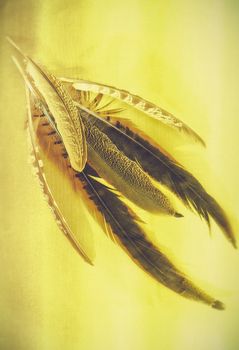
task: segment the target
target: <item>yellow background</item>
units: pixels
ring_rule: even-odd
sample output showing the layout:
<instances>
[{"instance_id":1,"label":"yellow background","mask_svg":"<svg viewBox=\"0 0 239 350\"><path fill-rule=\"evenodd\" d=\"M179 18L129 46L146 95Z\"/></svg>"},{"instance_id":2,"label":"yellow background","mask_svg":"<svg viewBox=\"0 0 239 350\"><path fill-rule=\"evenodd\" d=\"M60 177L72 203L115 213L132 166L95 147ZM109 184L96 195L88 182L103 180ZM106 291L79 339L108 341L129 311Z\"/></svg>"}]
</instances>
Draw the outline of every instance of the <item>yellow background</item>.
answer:
<instances>
[{"instance_id":1,"label":"yellow background","mask_svg":"<svg viewBox=\"0 0 239 350\"><path fill-rule=\"evenodd\" d=\"M12 52L4 37L9 34L31 56L57 74L88 79L124 88L160 105L179 116L206 140L207 150L202 150L197 146L175 146L175 153L183 163L191 169L226 208L237 233L238 229L239 166L238 161L239 137L238 119L239 113L238 93L239 71L238 67L239 55L238 41L239 5L237 1L162 1L130 0L114 1L104 0L94 1L17 0L0 2L1 50L1 102L1 213L0 274L1 278L0 301L0 348L4 350L77 350L154 350L158 349L233 350L239 348L239 253L233 250L217 227L213 225L211 239L206 226L196 216L185 210L183 219L174 220L166 218L152 219L150 228L168 253L200 286L226 303L227 311L219 312L201 304L184 299L158 284L140 270L120 249L107 239L96 224L93 231L96 247L97 257L94 268L85 264L56 226L27 161L28 153L25 129L26 106L23 82L10 58Z\"/></svg>"}]
</instances>

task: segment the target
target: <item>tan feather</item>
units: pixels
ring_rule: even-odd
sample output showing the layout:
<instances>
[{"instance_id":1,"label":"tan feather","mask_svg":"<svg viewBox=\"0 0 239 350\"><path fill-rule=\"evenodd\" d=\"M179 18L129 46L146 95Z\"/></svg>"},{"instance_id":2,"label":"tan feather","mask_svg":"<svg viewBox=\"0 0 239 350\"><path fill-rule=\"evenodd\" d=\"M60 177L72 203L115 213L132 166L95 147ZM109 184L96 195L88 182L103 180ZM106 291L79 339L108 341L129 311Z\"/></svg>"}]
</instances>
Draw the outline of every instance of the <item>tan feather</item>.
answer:
<instances>
[{"instance_id":1,"label":"tan feather","mask_svg":"<svg viewBox=\"0 0 239 350\"><path fill-rule=\"evenodd\" d=\"M81 119L78 115L78 112L69 93L65 89L62 83L53 75L49 73L38 65L30 58L24 54L14 41L11 38L7 37L8 42L15 48L21 59L21 65L15 57L13 58L14 62L22 75L26 84L33 94L41 97L41 102L45 101L44 105L50 112L54 119L55 125L63 140L69 156L72 167L78 171L83 171L87 158L87 148L84 130L84 126ZM84 93L88 96L88 92Z\"/></svg>"},{"instance_id":2,"label":"tan feather","mask_svg":"<svg viewBox=\"0 0 239 350\"><path fill-rule=\"evenodd\" d=\"M78 195L80 195L92 216L100 225L107 236L120 245L133 261L143 270L160 283L177 293L187 298L205 303L212 307L220 310L224 308L223 304L206 293L199 288L182 273L177 268L159 249L149 241L146 234L142 228L138 219L134 212L122 202L119 195L97 180L97 173L87 164L83 172L77 173L69 166L68 159L62 157L60 150L54 147L53 136L48 136L39 122L36 132L40 147L48 159L62 172L67 183L72 186ZM54 176L58 177L59 173L54 172ZM48 131L52 130L50 124Z\"/></svg>"},{"instance_id":3,"label":"tan feather","mask_svg":"<svg viewBox=\"0 0 239 350\"><path fill-rule=\"evenodd\" d=\"M83 235L84 226L87 227L87 220L84 214L80 213L78 220L83 219L85 224L80 226L80 232L78 232L77 225L74 225L74 232L71 227L71 226L63 213L64 208L56 198L56 194L48 183L49 179L45 170L46 163L42 157L41 147L38 143L38 139L36 135L37 129L39 133L42 124L39 121L40 117L36 121L37 117L33 122L33 111L35 107L31 101L29 90L27 88L28 114L28 130L30 138L30 142L32 162L33 167L41 185L42 190L49 206L50 207L55 218L55 220L61 230L67 237L71 243L87 263L93 265L92 260L94 256L90 237L92 232L88 232L87 239L90 243L85 243L85 238ZM48 138L48 142L45 143L46 149L46 153L51 153L49 148L53 146L49 143L49 138L44 130L45 140ZM79 197L78 202L79 207L83 205L83 201ZM56 168L53 175L57 181L58 178ZM70 190L68 193L69 199L72 198ZM61 193L64 189L60 186ZM89 227L84 230L90 230ZM44 138L40 141L44 142ZM69 165L67 163L66 170ZM48 174L53 172L49 171Z\"/></svg>"},{"instance_id":4,"label":"tan feather","mask_svg":"<svg viewBox=\"0 0 239 350\"><path fill-rule=\"evenodd\" d=\"M27 72L33 80L34 83L37 89L43 97L53 117L59 132L63 140L73 168L78 171L82 171L86 163L87 157L87 148L83 123L79 117L77 109L74 105L70 96L61 83L53 75L48 73L31 60L29 58L27 65Z\"/></svg>"},{"instance_id":5,"label":"tan feather","mask_svg":"<svg viewBox=\"0 0 239 350\"><path fill-rule=\"evenodd\" d=\"M62 82L71 83L74 88L78 90L94 92L94 93L106 95L119 100L139 110L149 116L155 119L188 135L195 141L199 142L201 145L205 146L205 143L199 135L193 130L183 122L172 114L152 103L144 99L125 90L123 90L110 86L88 81L83 80L71 79L61 77L59 78Z\"/></svg>"},{"instance_id":6,"label":"tan feather","mask_svg":"<svg viewBox=\"0 0 239 350\"><path fill-rule=\"evenodd\" d=\"M28 58L27 62L28 73L35 82L38 92L44 97L49 113L43 109L36 103L29 100L29 126L34 158L34 163L37 168L37 174L43 185L44 192L47 196L50 205L60 223L63 232L70 234L70 239L78 249L81 254L87 260L88 256L81 244L81 239L75 235L76 231L68 229L68 221L61 212L57 198L57 192L52 190L59 177L64 176L63 185L67 188L71 187L81 199L90 209L94 207L90 214L96 213L105 232L117 241L130 257L146 272L159 282L182 296L203 302L217 309L223 309L224 305L219 301L208 295L198 288L187 278L176 267L158 248L149 241L136 216L120 199L119 195L97 180L98 175L94 168L94 162L86 165L84 171L75 171L70 165L69 161L78 161L76 154L68 155L66 145L72 150L71 142L65 134L57 136L57 118L63 112L58 107L59 99L69 113L69 106L63 96L65 92L61 90L57 80L46 73ZM56 124L41 123L41 118L33 118L33 111L36 107L42 114L42 120L45 116L51 121L51 113ZM84 98L85 102L90 103L89 91L86 91ZM70 200L66 203L68 210L71 204L74 212L76 207ZM66 122L70 127L74 126L74 119ZM60 120L61 128L67 127L62 122L64 117ZM51 182L47 182L51 175L55 180ZM72 186L66 186L69 181ZM45 172L49 166L48 174ZM99 96L95 103L99 102Z\"/></svg>"}]
</instances>

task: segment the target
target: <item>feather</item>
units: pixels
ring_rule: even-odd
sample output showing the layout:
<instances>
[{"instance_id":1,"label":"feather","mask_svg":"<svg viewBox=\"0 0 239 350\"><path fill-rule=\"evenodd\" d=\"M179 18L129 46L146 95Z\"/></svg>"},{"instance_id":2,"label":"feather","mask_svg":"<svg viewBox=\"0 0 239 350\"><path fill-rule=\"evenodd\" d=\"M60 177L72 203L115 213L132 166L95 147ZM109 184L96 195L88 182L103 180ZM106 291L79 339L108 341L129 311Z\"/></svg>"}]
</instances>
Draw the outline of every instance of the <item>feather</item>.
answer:
<instances>
[{"instance_id":1,"label":"feather","mask_svg":"<svg viewBox=\"0 0 239 350\"><path fill-rule=\"evenodd\" d=\"M92 259L94 258L94 250L91 236L91 232L87 232L84 236L83 231L91 231L83 210L84 205L80 197L75 200L73 196L70 188L65 191L65 186L62 186L59 176L59 170L51 165L47 160L42 151L43 143L45 148L45 153L52 154L52 148L55 147L55 158L54 162L58 165L57 161L60 154L61 162L65 164L66 172L68 166L62 157L62 152L57 154L57 148L51 143L51 139L48 135L52 132L52 128L48 126L48 132L46 132L46 127L48 123L44 123L38 115L43 113L37 109L35 104L30 96L29 90L27 88L28 116L28 130L30 138L31 155L33 167L41 185L42 190L55 218L55 220L61 230L67 237L73 246L86 262L93 265ZM64 204L64 194L65 196L65 201L69 200L76 205L75 213L70 213L72 218L69 218L69 212ZM76 220L80 220L82 221L81 225L75 224ZM39 142L39 137L41 138L40 143Z\"/></svg>"},{"instance_id":2,"label":"feather","mask_svg":"<svg viewBox=\"0 0 239 350\"><path fill-rule=\"evenodd\" d=\"M108 136L121 152L125 154L131 160L136 160L141 166L143 170L163 185L167 186L173 193L177 195L187 207L196 211L207 223L210 227L210 215L220 227L232 245L236 248L236 240L232 228L225 212L213 197L207 192L196 178L169 155L158 145L150 143L144 136L142 131L139 136L137 129L132 130L123 125L120 118L115 118L115 124L111 125L109 121L105 120L95 113L89 111L90 117L94 119L94 123L104 134Z\"/></svg>"},{"instance_id":3,"label":"feather","mask_svg":"<svg viewBox=\"0 0 239 350\"><path fill-rule=\"evenodd\" d=\"M84 80L70 79L61 77L59 78L62 82L71 83L74 88L81 91L88 91L101 94L106 95L119 100L139 110L144 113L150 117L155 119L191 137L194 141L198 142L205 147L205 143L201 137L187 125L170 113L154 104L138 96L134 95L127 91L119 89L114 87L101 84Z\"/></svg>"},{"instance_id":4,"label":"feather","mask_svg":"<svg viewBox=\"0 0 239 350\"><path fill-rule=\"evenodd\" d=\"M82 243L82 237L69 227L68 219L62 211L64 201L59 201L59 194L62 190L71 188L83 205L87 205L90 212L98 221L106 233L121 246L132 259L146 272L160 283L181 295L188 298L203 302L217 309L223 309L224 305L219 301L208 295L197 287L185 276L175 266L159 249L149 241L137 217L129 207L121 201L119 195L97 180L99 174L88 164L82 164L85 155L84 144L78 153L73 150L72 140L69 136L71 132L75 133L74 137L79 137L78 142L82 142L84 135L83 123L79 114L80 133L75 129L76 113L71 114L74 105L72 101L56 78L46 73L31 60L27 58L27 71L22 74L28 83L29 76L35 84L34 88L31 81L28 85L33 94L37 91L35 99L31 98L28 90L29 126L29 131L33 152L33 162L49 204L62 231L68 235L70 240L87 262L92 263ZM135 147L137 141L126 133L104 121L104 123L95 115L94 125L99 124L104 127L108 126L110 131L115 130L119 134L123 135L127 141L131 140ZM71 203L74 212L77 208L72 201L72 193L68 192L66 207L69 209ZM91 106L97 106L102 98L98 97ZM84 100L89 103L89 92L86 92ZM143 168L141 163L137 158L137 163ZM56 184L60 185L57 191ZM130 152L135 152L133 147ZM104 135L108 136L104 129ZM63 183L57 179L63 179ZM87 218L83 214L84 221ZM40 112L35 114L34 110ZM69 114L66 118L65 112ZM44 108L40 109L43 103ZM44 118L44 123L40 121Z\"/></svg>"},{"instance_id":5,"label":"feather","mask_svg":"<svg viewBox=\"0 0 239 350\"><path fill-rule=\"evenodd\" d=\"M84 124L86 132L86 136L88 147L88 161L100 175L102 177L112 185L126 197L134 203L145 210L152 213L162 213L178 217L183 216L176 212L170 201L163 192L158 189L152 182L150 178L134 160L130 160L124 153L120 151L110 139L101 131L97 128L95 123L87 112L80 110L79 113Z\"/></svg>"},{"instance_id":6,"label":"feather","mask_svg":"<svg viewBox=\"0 0 239 350\"><path fill-rule=\"evenodd\" d=\"M87 112L83 109L89 110L85 106L89 106L101 116L104 116L107 111L101 109L105 107L98 108L102 95L98 94L91 102L90 96L87 96L87 100L84 92L79 93L73 93L72 97L84 104L84 108L80 103L79 117L83 122L85 129L88 151L88 162L96 169L100 176L106 180L126 197L140 207L152 213L162 213L175 216L176 217L181 217L182 215L176 212L170 201L163 192L158 189L152 182L150 177L143 170L135 160L131 160L122 153L108 137L97 128ZM118 108L108 111L111 113L115 114L119 112Z\"/></svg>"},{"instance_id":7,"label":"feather","mask_svg":"<svg viewBox=\"0 0 239 350\"><path fill-rule=\"evenodd\" d=\"M50 207L58 214L58 206L55 199L56 192L52 192L53 182L49 188L47 181L50 172L55 179L59 177L59 173L57 169L62 172L66 183L60 188L71 186L87 207L90 213L98 222L106 234L115 242L117 242L137 265L157 281L173 291L187 298L202 302L211 306L216 309L220 310L224 309L223 303L206 294L196 286L182 273L175 266L161 251L148 240L135 213L121 201L119 195L97 180L98 175L92 167L87 164L85 168L82 172L77 172L70 166L67 153L62 154L59 142L59 136L53 133L52 125L39 122L39 118L32 118L28 121L32 124L31 131L34 149L39 148L43 161L37 158L39 151L35 152L39 167L39 174L49 199ZM49 169L48 174L43 172L41 161L45 168L47 163L46 159L55 164L55 168ZM89 262L81 245L77 244L78 252ZM61 214L57 215L57 219L67 227L67 221ZM67 230L67 234L73 243L79 243L75 238L71 231ZM35 124L34 130L33 123Z\"/></svg>"},{"instance_id":8,"label":"feather","mask_svg":"<svg viewBox=\"0 0 239 350\"><path fill-rule=\"evenodd\" d=\"M81 171L85 165L87 157L87 147L85 137L84 127L82 122L78 115L78 113L69 94L64 88L61 82L52 75L46 72L30 59L28 59L27 67L26 69L33 81L37 89L43 97L53 117L59 132L64 142L72 167L76 170Z\"/></svg>"},{"instance_id":9,"label":"feather","mask_svg":"<svg viewBox=\"0 0 239 350\"><path fill-rule=\"evenodd\" d=\"M65 146L69 155L72 167L79 171L83 169L86 163L87 155L87 149L83 124L78 115L78 113L70 95L63 85L56 77L37 65L32 59L25 55L11 38L7 37L8 42L15 48L22 61L22 65L14 56L13 58L14 62L19 70L27 86L34 95L40 97L40 103L45 107L44 109L49 111L53 117L52 123L56 124L57 132L60 133L64 141Z\"/></svg>"},{"instance_id":10,"label":"feather","mask_svg":"<svg viewBox=\"0 0 239 350\"><path fill-rule=\"evenodd\" d=\"M83 172L77 174L78 180L84 183L84 189L87 193L90 201L94 203L96 209L105 219L106 225L108 225L117 242L137 265L160 283L177 293L187 298L205 303L217 309L224 309L224 305L219 301L211 297L197 287L177 269L173 263L155 246L148 240L145 233L129 209L120 199L118 195L109 190L106 186L95 179L98 174L87 164Z\"/></svg>"},{"instance_id":11,"label":"feather","mask_svg":"<svg viewBox=\"0 0 239 350\"><path fill-rule=\"evenodd\" d=\"M26 91L28 115L27 127L30 141L29 143L32 165L36 175L39 181L44 195L58 225L62 232L66 235L73 246L88 264L93 265L92 261L94 257L94 247L91 235L89 235L90 230L88 222L84 211L85 207L79 197L76 203L71 191L66 191L66 196L64 201L65 187L60 180L59 169L52 169L51 165L46 156L44 159L44 152L41 152L41 146L39 141L45 145L45 153L50 154L52 145L49 138L50 135L58 134L54 124L49 116L45 102L41 100L39 94L24 68L14 56L13 60L25 82L26 86ZM70 205L65 205L70 199L77 209L69 213ZM21 51L10 39L8 39L25 60L28 59ZM64 163L65 169L69 172L69 164L65 164L61 156L59 164L55 159L55 163L59 165ZM73 214L74 212L77 220L82 219L84 225L81 224L80 231ZM39 118L34 117L47 117L47 122L39 123ZM52 127L47 134L43 127L47 126ZM58 140L53 144L60 144L63 142ZM60 155L54 151L56 159ZM85 235L83 234L84 230L88 233ZM37 134L43 131L42 135ZM67 213L68 215L66 220Z\"/></svg>"}]
</instances>

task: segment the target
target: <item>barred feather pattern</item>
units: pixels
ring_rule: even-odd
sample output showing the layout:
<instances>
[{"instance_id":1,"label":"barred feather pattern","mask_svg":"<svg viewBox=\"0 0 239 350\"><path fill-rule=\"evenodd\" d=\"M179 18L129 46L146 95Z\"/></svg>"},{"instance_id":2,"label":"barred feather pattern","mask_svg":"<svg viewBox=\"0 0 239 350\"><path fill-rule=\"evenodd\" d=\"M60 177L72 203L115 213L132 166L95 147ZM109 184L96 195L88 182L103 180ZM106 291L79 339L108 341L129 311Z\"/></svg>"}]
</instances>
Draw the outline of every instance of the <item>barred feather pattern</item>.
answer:
<instances>
[{"instance_id":1,"label":"barred feather pattern","mask_svg":"<svg viewBox=\"0 0 239 350\"><path fill-rule=\"evenodd\" d=\"M57 224L60 229L67 237L72 245L87 263L93 265L91 260L86 253L79 244L75 238L73 233L68 225L57 204L51 191L44 173L44 165L41 159L38 146L37 144L35 132L33 128L32 119L34 116L32 112L34 111L33 105L30 100L30 94L27 88L26 90L26 95L28 103L28 119L27 126L29 137L30 157L34 173L37 177L44 196L51 210Z\"/></svg>"},{"instance_id":2,"label":"barred feather pattern","mask_svg":"<svg viewBox=\"0 0 239 350\"><path fill-rule=\"evenodd\" d=\"M132 160L136 160L141 165L142 169L156 180L167 187L182 200L187 207L194 210L199 216L205 220L210 227L210 216L215 220L231 243L236 248L236 240L232 228L225 212L213 197L207 192L196 178L163 150L158 146L152 145L149 141L138 135L137 131L132 130L125 126L116 118L105 120L93 113L89 112L89 119L93 119L93 123L106 135L107 135L123 154Z\"/></svg>"},{"instance_id":3,"label":"barred feather pattern","mask_svg":"<svg viewBox=\"0 0 239 350\"><path fill-rule=\"evenodd\" d=\"M81 118L85 126L87 143L88 143L88 161L99 173L101 177L105 178L108 182L119 190L123 195L142 208L152 213L162 213L179 217L181 215L175 211L174 207L164 193L154 186L150 178L134 160L128 158L124 153L120 151L112 141L92 123L89 114L83 111L80 111Z\"/></svg>"},{"instance_id":4,"label":"barred feather pattern","mask_svg":"<svg viewBox=\"0 0 239 350\"><path fill-rule=\"evenodd\" d=\"M140 221L132 210L125 204L120 199L119 195L103 184L98 181L98 174L88 163L82 172L77 172L72 169L67 161L68 156L66 152L60 157L64 157L64 161L59 161L58 156L62 153L56 150L57 144L61 141L59 136L57 136L58 141L54 141L55 145L50 145L53 142L52 135L53 130L51 125L48 125L48 133L40 129L44 128L40 122L37 130L37 134L40 139L39 145L51 161L56 163L57 167L63 172L66 178L76 190L80 189L79 195L81 195L90 213L98 222L106 234L121 246L133 261L142 269L157 281L173 291L187 298L207 304L216 309L220 310L224 309L223 303L210 296L199 288L182 273L176 267L159 249L148 240L146 234L140 225ZM51 207L56 211L56 203L50 203ZM43 185L48 184L45 178ZM38 174L43 175L42 170ZM77 180L79 183L79 188L77 185Z\"/></svg>"},{"instance_id":5,"label":"barred feather pattern","mask_svg":"<svg viewBox=\"0 0 239 350\"><path fill-rule=\"evenodd\" d=\"M64 140L64 143L69 155L71 163L74 169L81 171L85 165L87 157L87 148L84 127L81 118L79 118L77 109L74 104L69 94L60 81L56 77L42 69L35 63L29 59L27 66L27 73L32 79L40 95L44 98L53 118L59 132Z\"/></svg>"},{"instance_id":6,"label":"barred feather pattern","mask_svg":"<svg viewBox=\"0 0 239 350\"><path fill-rule=\"evenodd\" d=\"M177 293L187 298L202 302L220 310L224 309L223 303L211 297L197 287L182 273L174 265L162 252L148 240L144 232L124 203L119 198L116 194L109 190L106 186L94 179L99 175L88 164L82 173L77 173L78 180L84 183L84 188L88 195L90 200L93 201L97 209L104 217L106 222L110 227L114 235L116 240L136 264L160 283Z\"/></svg>"},{"instance_id":7,"label":"barred feather pattern","mask_svg":"<svg viewBox=\"0 0 239 350\"><path fill-rule=\"evenodd\" d=\"M153 118L165 124L178 130L191 137L194 141L198 142L205 147L205 143L203 139L193 130L183 122L172 114L158 106L146 100L139 96L133 94L125 90L120 89L110 86L88 81L83 80L71 79L61 77L59 78L62 82L71 83L74 88L81 91L93 92L99 94L107 95L111 97L119 100L135 108Z\"/></svg>"},{"instance_id":8,"label":"barred feather pattern","mask_svg":"<svg viewBox=\"0 0 239 350\"><path fill-rule=\"evenodd\" d=\"M34 81L38 91L36 96L44 106L49 107L49 111L42 110L43 116L53 118L55 124L48 123L50 131L46 134L41 128L40 122L34 130L32 123L32 106L29 101L29 126L33 155L33 163L50 207L51 207L58 223L63 232L69 235L70 240L74 243L75 247L79 248L67 227L67 222L61 214L48 185L44 172L44 166L39 156L38 145L51 161L59 167L70 184L77 190L76 181L78 181L81 194L86 199L85 203L88 207L90 214L96 217L102 226L104 231L109 233L121 246L132 259L145 271L159 282L182 296L202 302L220 310L224 308L223 303L210 296L196 286L152 243L148 239L145 232L140 225L140 221L130 208L121 200L118 194L113 192L106 186L99 181L99 175L94 168L94 164L86 164L85 169L81 172L84 166L79 166L79 169L71 167L67 161L61 161L61 157L68 158L71 163L77 159L77 155L73 153L69 129L73 128L75 133L76 114L71 99L56 78L46 73L31 60L23 54L23 58L27 61L27 72L21 68L20 70L29 89L35 96L35 89L32 90L32 84L28 81L29 77ZM140 161L139 150L147 151L147 156L151 155L157 158L157 150L153 150L153 146L134 132L129 137L130 130L125 131L121 124L113 127L110 123L101 120L94 115L94 125L102 132L130 159ZM125 91L109 87L103 86L106 91L97 90L98 95L87 107L96 107L104 94L115 97L156 118L185 131L197 138L191 130L171 115L146 101ZM80 134L76 142L85 142L84 127L79 114ZM63 155L58 151L54 154L54 144L65 146L66 151ZM78 154L81 164L86 156L86 144L79 147L83 154ZM69 114L65 120L58 119L58 113L62 113L62 105ZM59 126L60 132L57 139L52 146L52 135L57 133ZM91 262L81 249L77 249L87 262ZM145 164L141 159L141 165L149 173L147 160ZM165 169L165 183L167 183L170 177ZM89 100L89 86L87 86L86 96L85 100ZM118 144L118 138L123 135L125 136ZM119 147L125 142L126 149ZM46 104L42 103L41 96L45 99ZM35 135L40 138L38 144ZM51 171L51 165L46 161ZM155 168L155 162L150 167ZM68 129L64 135L64 128ZM161 163L168 167L164 163L161 158ZM70 118L74 113L74 119ZM127 146L130 149L127 154ZM157 181L162 181L161 177ZM113 91L106 90L113 89Z\"/></svg>"}]
</instances>

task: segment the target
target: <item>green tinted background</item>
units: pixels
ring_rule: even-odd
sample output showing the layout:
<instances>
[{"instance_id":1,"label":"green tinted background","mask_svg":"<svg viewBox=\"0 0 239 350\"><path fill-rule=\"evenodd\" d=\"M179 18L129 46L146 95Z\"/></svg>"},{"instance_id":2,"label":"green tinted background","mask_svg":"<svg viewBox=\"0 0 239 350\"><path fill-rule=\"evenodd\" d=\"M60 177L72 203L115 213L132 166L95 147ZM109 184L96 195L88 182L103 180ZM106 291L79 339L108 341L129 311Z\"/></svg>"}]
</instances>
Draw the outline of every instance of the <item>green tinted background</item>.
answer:
<instances>
[{"instance_id":1,"label":"green tinted background","mask_svg":"<svg viewBox=\"0 0 239 350\"><path fill-rule=\"evenodd\" d=\"M212 225L212 239L205 224L196 216L185 210L183 219L152 218L150 228L166 252L202 287L225 302L227 306L226 311L220 312L182 298L158 284L140 270L121 250L106 238L98 226L92 222L97 255L94 268L85 264L58 229L27 161L28 153L24 124L26 117L26 106L23 82L10 58L12 51L4 38L8 34L31 56L59 75L78 77L109 84L126 89L160 105L179 116L206 140L207 150L189 144L174 148L175 154L206 186L226 208L237 232L238 226L239 169L238 158L239 141L238 134L238 113L239 50L238 44L239 3L235 1L160 1L133 0L111 1L67 1L43 0L39 1L0 1L1 55L1 221L0 267L1 273L0 308L0 348L6 350L52 350L56 349L105 350L187 349L202 350L238 349L239 343L238 325L239 317L239 256L226 241L217 227ZM156 136L157 130L151 130Z\"/></svg>"}]
</instances>

